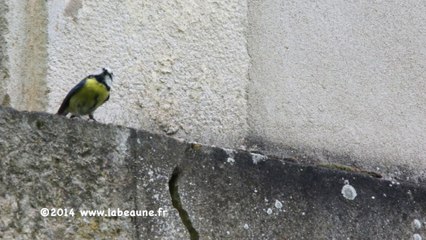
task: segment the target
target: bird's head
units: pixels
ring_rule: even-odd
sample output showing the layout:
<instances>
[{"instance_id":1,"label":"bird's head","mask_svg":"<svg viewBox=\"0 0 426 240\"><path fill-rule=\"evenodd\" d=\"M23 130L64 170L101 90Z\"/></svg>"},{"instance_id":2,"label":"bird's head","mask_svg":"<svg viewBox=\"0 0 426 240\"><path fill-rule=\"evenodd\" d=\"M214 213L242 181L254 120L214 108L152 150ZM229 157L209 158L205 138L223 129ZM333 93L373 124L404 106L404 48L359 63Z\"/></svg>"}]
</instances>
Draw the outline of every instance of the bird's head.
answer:
<instances>
[{"instance_id":1,"label":"bird's head","mask_svg":"<svg viewBox=\"0 0 426 240\"><path fill-rule=\"evenodd\" d=\"M113 75L112 71L108 68L102 68L102 75L104 75L104 80L106 85L111 88L113 80Z\"/></svg>"}]
</instances>

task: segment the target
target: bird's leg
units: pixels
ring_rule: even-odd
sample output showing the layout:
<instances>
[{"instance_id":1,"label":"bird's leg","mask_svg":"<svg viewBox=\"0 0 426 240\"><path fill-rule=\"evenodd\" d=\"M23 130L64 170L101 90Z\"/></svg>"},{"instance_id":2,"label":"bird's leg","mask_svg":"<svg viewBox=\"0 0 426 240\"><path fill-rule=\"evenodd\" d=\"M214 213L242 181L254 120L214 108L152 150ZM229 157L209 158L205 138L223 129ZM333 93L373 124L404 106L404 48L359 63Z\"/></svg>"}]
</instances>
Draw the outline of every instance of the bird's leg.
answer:
<instances>
[{"instance_id":1,"label":"bird's leg","mask_svg":"<svg viewBox=\"0 0 426 240\"><path fill-rule=\"evenodd\" d=\"M93 120L95 122L97 121L94 119L94 115L93 114L89 114L89 120Z\"/></svg>"}]
</instances>

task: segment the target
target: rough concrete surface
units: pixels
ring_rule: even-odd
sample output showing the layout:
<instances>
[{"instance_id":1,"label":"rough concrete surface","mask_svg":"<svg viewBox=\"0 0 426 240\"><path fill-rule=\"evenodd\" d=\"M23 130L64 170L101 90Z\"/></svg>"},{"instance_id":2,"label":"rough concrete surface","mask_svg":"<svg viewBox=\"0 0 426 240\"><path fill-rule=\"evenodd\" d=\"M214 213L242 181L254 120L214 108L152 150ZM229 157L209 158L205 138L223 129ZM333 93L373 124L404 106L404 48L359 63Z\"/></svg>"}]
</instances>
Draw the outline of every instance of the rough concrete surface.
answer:
<instances>
[{"instance_id":1,"label":"rough concrete surface","mask_svg":"<svg viewBox=\"0 0 426 240\"><path fill-rule=\"evenodd\" d=\"M18 112L12 109L0 108L0 239L189 239L232 239L408 239L416 237L426 237L426 187L409 183L382 180L366 175L298 164L291 159L276 159L259 154L182 142L172 138L133 129L78 120L71 120L43 113ZM98 209L114 208L127 209L164 209L169 213L164 217L47 217L42 217L39 212L42 207L53 208Z\"/></svg>"},{"instance_id":2,"label":"rough concrete surface","mask_svg":"<svg viewBox=\"0 0 426 240\"><path fill-rule=\"evenodd\" d=\"M0 213L0 239L147 239L138 235L153 238L184 238L185 234L179 219L173 213L167 187L168 180L167 171L155 172L155 175L144 174L150 170L141 159L134 159L131 152L130 135L132 130L124 128L77 121L69 121L44 114L23 114L7 109L1 109L0 126ZM170 213L167 218L158 217L153 220L141 217L140 223L129 217L90 218L81 216L77 211L82 210L103 210L119 208L123 210L156 210L161 207ZM39 212L41 208L72 208L76 212L75 217L42 217ZM161 179L161 174L167 175ZM143 186L140 180L145 180Z\"/></svg>"},{"instance_id":3,"label":"rough concrete surface","mask_svg":"<svg viewBox=\"0 0 426 240\"><path fill-rule=\"evenodd\" d=\"M309 1L249 0L249 24L248 45L252 63L250 70L249 103L250 143L260 145L262 150L279 155L292 155L291 149L313 156L315 160L352 164L402 177L408 172L414 172L411 177L426 179L426 73L425 69L426 63L426 1Z\"/></svg>"},{"instance_id":4,"label":"rough concrete surface","mask_svg":"<svg viewBox=\"0 0 426 240\"><path fill-rule=\"evenodd\" d=\"M114 1L94 0L86 1L48 1L49 17L49 56L47 81L50 88L48 112L55 112L66 93L82 78L104 66L108 66L113 70L115 77L110 102L96 112L97 118L105 122L152 130L206 143L234 146L242 143L247 130L246 117L246 90L249 59L246 48L245 34L247 7L245 1L232 0L222 1L159 1L155 0L147 1L126 0L118 4Z\"/></svg>"}]
</instances>

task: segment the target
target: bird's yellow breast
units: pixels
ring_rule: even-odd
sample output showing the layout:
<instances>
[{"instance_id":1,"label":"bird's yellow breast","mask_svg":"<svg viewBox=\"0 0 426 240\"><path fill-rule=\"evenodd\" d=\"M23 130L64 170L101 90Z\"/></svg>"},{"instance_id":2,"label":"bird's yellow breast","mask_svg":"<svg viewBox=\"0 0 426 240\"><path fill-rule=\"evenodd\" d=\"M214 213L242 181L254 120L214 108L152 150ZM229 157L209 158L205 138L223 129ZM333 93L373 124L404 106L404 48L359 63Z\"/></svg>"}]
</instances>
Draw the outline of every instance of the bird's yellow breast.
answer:
<instances>
[{"instance_id":1,"label":"bird's yellow breast","mask_svg":"<svg viewBox=\"0 0 426 240\"><path fill-rule=\"evenodd\" d=\"M85 82L84 86L77 92L71 97L69 105L69 112L74 113L80 115L84 115L92 113L101 105L105 102L109 95L109 91L107 89L105 85L99 82L94 78L88 78Z\"/></svg>"}]
</instances>

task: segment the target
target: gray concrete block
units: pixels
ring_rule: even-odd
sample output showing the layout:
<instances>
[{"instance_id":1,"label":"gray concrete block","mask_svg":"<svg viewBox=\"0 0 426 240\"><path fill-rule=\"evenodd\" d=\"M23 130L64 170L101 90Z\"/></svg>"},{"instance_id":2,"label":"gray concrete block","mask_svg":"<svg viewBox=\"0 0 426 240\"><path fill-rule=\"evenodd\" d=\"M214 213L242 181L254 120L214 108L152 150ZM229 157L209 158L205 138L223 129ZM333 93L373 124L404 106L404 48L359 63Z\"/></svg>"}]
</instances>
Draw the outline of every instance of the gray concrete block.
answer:
<instances>
[{"instance_id":1,"label":"gray concrete block","mask_svg":"<svg viewBox=\"0 0 426 240\"><path fill-rule=\"evenodd\" d=\"M0 108L0 238L7 239L214 239L406 239L426 236L426 187L417 184L384 180L362 173L300 164L292 159L281 159L240 150L226 149L185 142L172 138L138 130L75 119L68 119L43 113L18 112L8 108ZM164 209L168 215L152 217L83 217L77 213L75 217L41 217L40 208L96 209L119 208L123 210L153 210Z\"/></svg>"}]
</instances>

